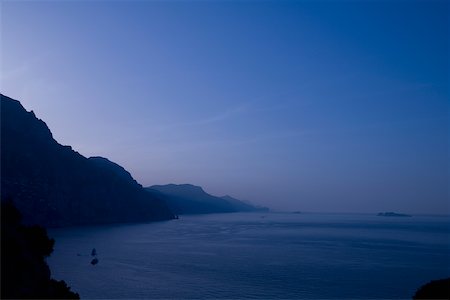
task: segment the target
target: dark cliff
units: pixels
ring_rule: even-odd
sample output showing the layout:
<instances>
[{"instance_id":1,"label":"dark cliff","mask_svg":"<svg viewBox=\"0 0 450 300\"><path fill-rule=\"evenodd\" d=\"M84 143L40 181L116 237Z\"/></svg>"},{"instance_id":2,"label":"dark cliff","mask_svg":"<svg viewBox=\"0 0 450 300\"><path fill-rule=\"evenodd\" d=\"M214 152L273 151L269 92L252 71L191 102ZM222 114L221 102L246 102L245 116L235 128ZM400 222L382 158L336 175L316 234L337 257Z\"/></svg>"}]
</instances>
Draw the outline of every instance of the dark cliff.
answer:
<instances>
[{"instance_id":1,"label":"dark cliff","mask_svg":"<svg viewBox=\"0 0 450 300\"><path fill-rule=\"evenodd\" d=\"M53 251L54 240L49 238L45 229L39 226L26 227L21 224L21 218L20 214L14 206L9 202L2 202L1 208L1 299L79 299L79 295L71 290L64 281L58 281L52 278L50 270L45 260Z\"/></svg>"},{"instance_id":2,"label":"dark cliff","mask_svg":"<svg viewBox=\"0 0 450 300\"><path fill-rule=\"evenodd\" d=\"M136 222L172 219L173 215L164 202L148 193L120 166L102 158L94 158L88 159L75 151L69 146L60 145L54 140L48 126L41 120L37 119L33 112L27 112L19 102L1 94L1 191L2 199L12 199L22 214L24 222L28 224L38 224L46 226L60 226L122 222Z\"/></svg>"}]
</instances>

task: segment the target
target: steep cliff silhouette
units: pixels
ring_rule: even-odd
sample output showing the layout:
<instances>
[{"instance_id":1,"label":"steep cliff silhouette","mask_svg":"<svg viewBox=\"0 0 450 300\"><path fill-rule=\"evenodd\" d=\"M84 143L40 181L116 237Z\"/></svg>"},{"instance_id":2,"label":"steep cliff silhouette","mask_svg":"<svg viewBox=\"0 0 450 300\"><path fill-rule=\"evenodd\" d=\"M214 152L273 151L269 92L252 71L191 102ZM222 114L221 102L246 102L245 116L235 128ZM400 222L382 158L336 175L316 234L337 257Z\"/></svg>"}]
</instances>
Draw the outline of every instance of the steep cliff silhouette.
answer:
<instances>
[{"instance_id":1,"label":"steep cliff silhouette","mask_svg":"<svg viewBox=\"0 0 450 300\"><path fill-rule=\"evenodd\" d=\"M267 208L257 207L239 200L233 198L229 196L219 197L213 196L205 192L201 187L189 184L182 184L178 185L174 184L169 184L167 185L156 185L146 188L147 191L156 197L159 197L165 201L173 212L177 214L195 214L218 213L244 212L264 210L267 211Z\"/></svg>"},{"instance_id":2,"label":"steep cliff silhouette","mask_svg":"<svg viewBox=\"0 0 450 300\"><path fill-rule=\"evenodd\" d=\"M51 278L50 269L45 261L45 257L49 256L53 250L54 240L48 238L46 230L39 226L26 227L21 224L21 217L19 211L13 206L12 202L2 202L1 207L1 299L79 299L79 295L71 291L64 281L57 281Z\"/></svg>"},{"instance_id":3,"label":"steep cliff silhouette","mask_svg":"<svg viewBox=\"0 0 450 300\"><path fill-rule=\"evenodd\" d=\"M48 126L41 120L36 118L33 112L27 112L19 102L1 94L1 191L3 199L7 198L14 199L14 203L23 215L24 222L28 224L39 224L47 227L88 224L166 220L175 217L164 202L148 193L131 176L125 169L107 159L96 157L88 159L75 151L69 146L62 146L54 140Z\"/></svg>"}]
</instances>

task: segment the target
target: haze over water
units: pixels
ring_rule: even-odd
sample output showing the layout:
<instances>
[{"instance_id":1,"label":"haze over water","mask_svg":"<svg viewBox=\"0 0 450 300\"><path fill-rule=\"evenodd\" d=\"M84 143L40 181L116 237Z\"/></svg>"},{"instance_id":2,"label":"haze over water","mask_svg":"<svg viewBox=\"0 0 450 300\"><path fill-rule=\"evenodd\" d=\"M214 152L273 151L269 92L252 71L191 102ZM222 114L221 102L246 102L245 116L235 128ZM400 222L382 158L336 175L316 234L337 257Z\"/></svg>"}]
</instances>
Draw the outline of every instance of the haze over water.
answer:
<instances>
[{"instance_id":1,"label":"haze over water","mask_svg":"<svg viewBox=\"0 0 450 300\"><path fill-rule=\"evenodd\" d=\"M85 227L50 230L49 234L56 239L55 251L48 260L54 278L62 278L84 298L247 298L268 299L283 298L287 299L374 298L411 298L417 288L431 279L448 277L450 270L450 217L415 216L411 217L383 217L359 214L293 214L271 213L238 213L197 216L184 216L178 220L160 223ZM97 248L99 264L92 267L90 254L93 247Z\"/></svg>"}]
</instances>

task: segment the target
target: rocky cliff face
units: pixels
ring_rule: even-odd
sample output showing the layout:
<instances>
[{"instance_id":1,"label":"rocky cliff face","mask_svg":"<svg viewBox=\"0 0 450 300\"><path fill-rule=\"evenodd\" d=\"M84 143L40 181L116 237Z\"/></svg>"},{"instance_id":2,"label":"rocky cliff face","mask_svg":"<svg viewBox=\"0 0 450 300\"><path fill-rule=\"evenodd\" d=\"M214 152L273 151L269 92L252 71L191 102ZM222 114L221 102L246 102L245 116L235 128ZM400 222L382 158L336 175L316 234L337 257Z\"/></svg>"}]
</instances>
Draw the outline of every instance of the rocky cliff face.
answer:
<instances>
[{"instance_id":1,"label":"rocky cliff face","mask_svg":"<svg viewBox=\"0 0 450 300\"><path fill-rule=\"evenodd\" d=\"M1 94L1 194L2 200L11 199L21 212L25 223L49 226L61 226L118 222L129 222L163 220L170 219L174 217L164 202L158 199L147 192L120 166L102 158L94 158L88 159L75 151L69 146L62 146L55 141L47 125L41 120L37 119L33 112L27 112L19 102Z\"/></svg>"}]
</instances>

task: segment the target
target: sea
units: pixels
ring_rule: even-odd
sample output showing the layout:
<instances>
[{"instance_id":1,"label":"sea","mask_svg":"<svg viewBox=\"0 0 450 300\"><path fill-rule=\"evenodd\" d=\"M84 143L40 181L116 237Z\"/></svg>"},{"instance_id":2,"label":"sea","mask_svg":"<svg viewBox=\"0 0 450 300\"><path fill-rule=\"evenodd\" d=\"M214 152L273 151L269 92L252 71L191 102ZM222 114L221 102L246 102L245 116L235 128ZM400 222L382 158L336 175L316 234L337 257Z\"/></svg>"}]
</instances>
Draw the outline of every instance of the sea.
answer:
<instances>
[{"instance_id":1,"label":"sea","mask_svg":"<svg viewBox=\"0 0 450 300\"><path fill-rule=\"evenodd\" d=\"M450 216L385 217L367 214L276 213L259 212L182 216L178 219L164 222L64 228L48 230L49 236L55 239L54 252L47 259L53 278L64 281L84 299L411 299L417 289L431 280L450 277ZM97 251L98 264L91 265L93 247Z\"/></svg>"}]
</instances>

